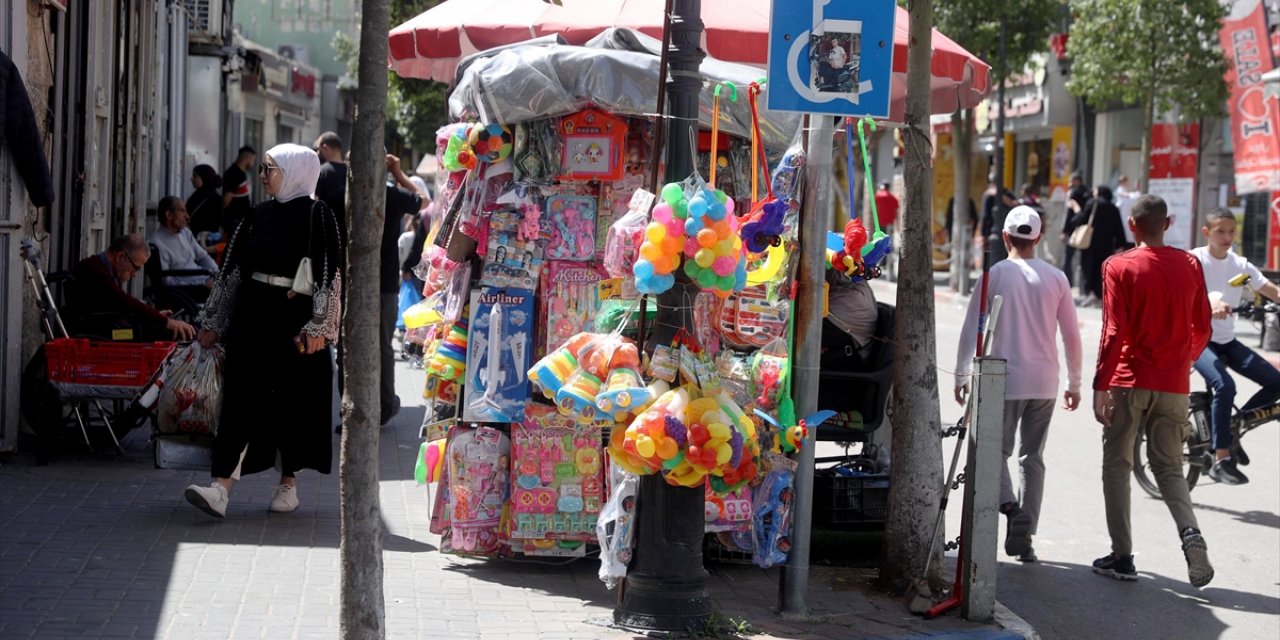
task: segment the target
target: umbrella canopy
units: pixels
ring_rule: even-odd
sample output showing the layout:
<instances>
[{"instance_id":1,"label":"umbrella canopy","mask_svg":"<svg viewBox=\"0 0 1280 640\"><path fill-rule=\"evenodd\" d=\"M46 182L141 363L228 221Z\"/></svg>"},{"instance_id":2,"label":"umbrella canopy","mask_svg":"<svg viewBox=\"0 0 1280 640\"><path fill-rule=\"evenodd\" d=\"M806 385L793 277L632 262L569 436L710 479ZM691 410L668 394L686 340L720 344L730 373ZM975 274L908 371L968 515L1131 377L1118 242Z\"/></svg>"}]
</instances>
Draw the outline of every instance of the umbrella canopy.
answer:
<instances>
[{"instance_id":1,"label":"umbrella canopy","mask_svg":"<svg viewBox=\"0 0 1280 640\"><path fill-rule=\"evenodd\" d=\"M541 34L535 29L544 11L554 6L539 0L447 0L400 25L390 32L388 53L390 68L403 77L430 79L451 84L458 61L465 56L496 47L534 38Z\"/></svg>"},{"instance_id":2,"label":"umbrella canopy","mask_svg":"<svg viewBox=\"0 0 1280 640\"><path fill-rule=\"evenodd\" d=\"M449 0L390 31L389 64L399 75L453 83L458 61L469 54L546 35L557 35L568 43L582 45L609 27L625 27L661 40L664 18L665 0L563 0L562 6L548 4L540 0ZM770 0L702 0L703 47L712 58L765 68L767 61ZM989 66L935 29L932 38L932 81L931 112L948 114L958 106L975 107L990 90ZM894 41L894 77L890 120L901 121L905 95L909 13L898 7Z\"/></svg>"}]
</instances>

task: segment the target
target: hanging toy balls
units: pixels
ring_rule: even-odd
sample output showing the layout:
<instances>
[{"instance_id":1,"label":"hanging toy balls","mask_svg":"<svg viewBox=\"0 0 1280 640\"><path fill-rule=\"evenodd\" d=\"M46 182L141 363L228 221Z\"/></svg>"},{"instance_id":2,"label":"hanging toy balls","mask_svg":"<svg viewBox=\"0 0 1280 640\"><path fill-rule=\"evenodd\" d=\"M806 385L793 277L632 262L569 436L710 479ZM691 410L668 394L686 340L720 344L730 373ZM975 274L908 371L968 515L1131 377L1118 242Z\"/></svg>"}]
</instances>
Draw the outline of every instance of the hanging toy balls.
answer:
<instances>
[{"instance_id":1,"label":"hanging toy balls","mask_svg":"<svg viewBox=\"0 0 1280 640\"><path fill-rule=\"evenodd\" d=\"M637 291L646 294L659 294L671 288L675 282L673 272L680 266L681 254L687 246L686 226L679 213L682 209L687 212L688 205L684 198L684 193L680 183L668 183L662 190L663 201L654 206L651 221L645 229L645 239L640 248L640 257L633 267Z\"/></svg>"},{"instance_id":2,"label":"hanging toy balls","mask_svg":"<svg viewBox=\"0 0 1280 640\"><path fill-rule=\"evenodd\" d=\"M486 125L477 124L473 126L469 133L468 140L471 151L479 161L489 163L499 162L508 157L513 150L513 136L508 128L496 123L490 123Z\"/></svg>"},{"instance_id":3,"label":"hanging toy balls","mask_svg":"<svg viewBox=\"0 0 1280 640\"><path fill-rule=\"evenodd\" d=\"M688 216L683 227L688 235L684 248L686 258L685 273L704 290L710 291L722 299L745 287L745 258L742 251L743 243L738 234L738 219L734 214L734 202L722 191L705 187L688 199ZM742 277L737 276L741 269Z\"/></svg>"}]
</instances>

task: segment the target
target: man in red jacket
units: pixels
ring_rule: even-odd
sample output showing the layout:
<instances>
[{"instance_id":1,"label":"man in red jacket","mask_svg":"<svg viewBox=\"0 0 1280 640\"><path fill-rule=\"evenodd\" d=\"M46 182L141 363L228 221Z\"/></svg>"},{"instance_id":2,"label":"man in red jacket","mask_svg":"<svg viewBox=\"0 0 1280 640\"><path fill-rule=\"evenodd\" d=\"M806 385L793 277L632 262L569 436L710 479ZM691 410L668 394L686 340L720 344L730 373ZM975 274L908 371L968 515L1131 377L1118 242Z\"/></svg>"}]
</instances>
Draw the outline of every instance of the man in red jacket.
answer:
<instances>
[{"instance_id":1,"label":"man in red jacket","mask_svg":"<svg viewBox=\"0 0 1280 640\"><path fill-rule=\"evenodd\" d=\"M95 334L103 338L130 340L171 338L191 341L195 332L191 324L178 320L131 296L122 286L142 271L149 253L146 243L137 234L129 234L115 239L105 252L88 257L76 265L72 271L73 280L68 285L69 312L66 318L73 332L79 334Z\"/></svg>"},{"instance_id":2,"label":"man in red jacket","mask_svg":"<svg viewBox=\"0 0 1280 640\"><path fill-rule=\"evenodd\" d=\"M1139 434L1146 435L1149 462L1179 532L1192 586L1207 586L1214 574L1182 474L1182 446L1187 419L1190 369L1211 336L1210 312L1201 264L1192 254L1163 244L1169 221L1166 202L1150 194L1136 200L1128 223L1138 248L1108 258L1103 267L1103 326L1094 385L1094 415L1103 428L1103 487L1107 521L1113 552L1093 562L1094 572L1121 580L1137 580L1133 562L1129 496L1134 447Z\"/></svg>"}]
</instances>

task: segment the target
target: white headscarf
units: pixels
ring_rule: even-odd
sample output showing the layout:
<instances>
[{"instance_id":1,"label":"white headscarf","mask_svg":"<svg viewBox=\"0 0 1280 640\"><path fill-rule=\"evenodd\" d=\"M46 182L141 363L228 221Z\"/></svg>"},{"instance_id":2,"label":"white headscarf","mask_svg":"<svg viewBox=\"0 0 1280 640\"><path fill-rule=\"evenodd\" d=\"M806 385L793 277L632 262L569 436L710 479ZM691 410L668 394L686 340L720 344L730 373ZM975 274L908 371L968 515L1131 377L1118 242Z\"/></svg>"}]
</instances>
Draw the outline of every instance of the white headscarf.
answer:
<instances>
[{"instance_id":1,"label":"white headscarf","mask_svg":"<svg viewBox=\"0 0 1280 640\"><path fill-rule=\"evenodd\" d=\"M280 191L273 197L279 202L284 203L300 197L313 197L320 172L321 164L318 156L312 149L296 144L287 143L275 146L266 152L282 172L282 181Z\"/></svg>"}]
</instances>

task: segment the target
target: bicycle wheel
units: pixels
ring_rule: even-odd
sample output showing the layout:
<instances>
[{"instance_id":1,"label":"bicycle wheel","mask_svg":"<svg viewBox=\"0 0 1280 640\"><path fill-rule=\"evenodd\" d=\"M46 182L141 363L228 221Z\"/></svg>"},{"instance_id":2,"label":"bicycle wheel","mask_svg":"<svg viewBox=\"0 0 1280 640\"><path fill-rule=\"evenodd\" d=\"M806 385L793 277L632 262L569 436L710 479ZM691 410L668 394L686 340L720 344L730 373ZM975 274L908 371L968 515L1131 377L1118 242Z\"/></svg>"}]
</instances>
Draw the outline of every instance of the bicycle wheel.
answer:
<instances>
[{"instance_id":1,"label":"bicycle wheel","mask_svg":"<svg viewBox=\"0 0 1280 640\"><path fill-rule=\"evenodd\" d=\"M1207 470L1212 463L1212 452L1207 445L1191 445L1189 440L1184 440L1182 458L1183 474L1186 479L1189 492L1194 488L1202 472ZM1162 497L1159 487L1149 463L1145 456L1145 436L1140 433L1135 442L1133 472L1136 480L1140 487L1152 497L1158 499Z\"/></svg>"}]
</instances>

